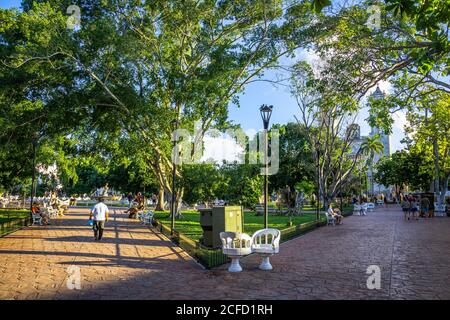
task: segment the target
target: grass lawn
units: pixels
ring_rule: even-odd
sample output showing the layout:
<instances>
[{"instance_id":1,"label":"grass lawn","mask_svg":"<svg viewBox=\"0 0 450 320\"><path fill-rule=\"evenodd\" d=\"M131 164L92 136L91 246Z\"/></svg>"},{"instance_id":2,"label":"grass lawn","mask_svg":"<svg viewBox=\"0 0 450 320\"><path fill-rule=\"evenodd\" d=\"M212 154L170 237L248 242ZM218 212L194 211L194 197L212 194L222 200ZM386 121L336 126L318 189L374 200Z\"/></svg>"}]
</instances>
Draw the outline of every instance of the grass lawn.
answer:
<instances>
[{"instance_id":1,"label":"grass lawn","mask_svg":"<svg viewBox=\"0 0 450 320\"><path fill-rule=\"evenodd\" d=\"M23 218L27 217L29 215L29 211L27 210L0 210L0 223L3 223L12 220L16 219Z\"/></svg>"},{"instance_id":2,"label":"grass lawn","mask_svg":"<svg viewBox=\"0 0 450 320\"><path fill-rule=\"evenodd\" d=\"M183 211L182 214L183 218L175 220L175 229L179 232L194 240L198 240L202 235L202 230L199 223L200 216L198 211ZM263 228L264 222L264 216L255 216L255 212L245 212L244 219L244 224L243 231L251 236L256 231ZM286 216L279 216L269 215L269 228L276 228L281 230L287 228L287 224L290 218ZM317 219L315 213L310 214L305 214L302 216L296 216L292 217L293 225L297 225ZM160 212L156 211L154 217L165 225L170 226L170 212ZM323 215L321 215L321 220L325 219Z\"/></svg>"}]
</instances>

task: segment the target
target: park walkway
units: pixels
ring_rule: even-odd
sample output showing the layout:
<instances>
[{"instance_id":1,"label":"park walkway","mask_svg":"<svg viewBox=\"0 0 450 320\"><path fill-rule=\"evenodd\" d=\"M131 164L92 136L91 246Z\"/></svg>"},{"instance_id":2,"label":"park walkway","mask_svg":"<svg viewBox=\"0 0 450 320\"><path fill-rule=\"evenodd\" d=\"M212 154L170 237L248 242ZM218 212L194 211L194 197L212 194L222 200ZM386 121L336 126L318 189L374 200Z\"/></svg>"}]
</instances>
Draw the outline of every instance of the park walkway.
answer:
<instances>
[{"instance_id":1,"label":"park walkway","mask_svg":"<svg viewBox=\"0 0 450 320\"><path fill-rule=\"evenodd\" d=\"M113 215L101 242L94 242L91 230L87 223L87 210L73 209L63 218L56 220L52 226L36 226L23 229L0 239L0 299L450 299L450 219L444 218L404 222L400 210L396 208L379 209L365 217L353 216L345 219L344 224L336 227L324 227L281 245L280 253L271 259L275 269L269 273L256 269L260 259L253 255L242 260L243 272L238 274L229 274L224 266L211 270L205 270L179 248L175 246L163 236L118 213ZM381 290L369 290L366 285L367 276L366 271L371 264L381 268ZM80 268L81 280L81 290L68 290L67 278L74 266Z\"/></svg>"}]
</instances>

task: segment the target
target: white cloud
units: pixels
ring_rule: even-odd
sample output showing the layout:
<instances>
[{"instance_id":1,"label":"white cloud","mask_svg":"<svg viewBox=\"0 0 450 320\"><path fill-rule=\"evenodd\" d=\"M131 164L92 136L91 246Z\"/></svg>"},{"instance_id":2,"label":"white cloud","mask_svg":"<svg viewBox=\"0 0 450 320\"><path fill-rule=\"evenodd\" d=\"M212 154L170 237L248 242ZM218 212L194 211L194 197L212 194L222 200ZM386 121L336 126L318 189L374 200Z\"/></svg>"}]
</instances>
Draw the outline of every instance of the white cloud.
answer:
<instances>
[{"instance_id":1,"label":"white cloud","mask_svg":"<svg viewBox=\"0 0 450 320\"><path fill-rule=\"evenodd\" d=\"M296 57L297 56L302 60L306 61L311 67L315 76L317 77L320 75L320 71L323 66L323 60L319 57L315 51L307 49L301 49L301 51L296 53Z\"/></svg>"},{"instance_id":2,"label":"white cloud","mask_svg":"<svg viewBox=\"0 0 450 320\"><path fill-rule=\"evenodd\" d=\"M407 122L406 116L406 112L402 111L398 111L393 114L394 123L393 127L403 131Z\"/></svg>"}]
</instances>

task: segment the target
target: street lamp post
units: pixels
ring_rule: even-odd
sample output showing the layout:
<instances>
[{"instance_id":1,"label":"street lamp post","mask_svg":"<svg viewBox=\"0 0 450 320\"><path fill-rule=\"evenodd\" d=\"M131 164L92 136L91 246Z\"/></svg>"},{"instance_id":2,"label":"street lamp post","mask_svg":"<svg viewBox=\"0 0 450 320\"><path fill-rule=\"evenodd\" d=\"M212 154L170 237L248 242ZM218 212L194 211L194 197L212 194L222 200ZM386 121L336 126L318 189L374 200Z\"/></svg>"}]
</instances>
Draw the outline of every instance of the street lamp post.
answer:
<instances>
[{"instance_id":1,"label":"street lamp post","mask_svg":"<svg viewBox=\"0 0 450 320\"><path fill-rule=\"evenodd\" d=\"M317 163L317 196L316 215L316 220L318 221L320 218L320 153L321 145L319 141L316 142Z\"/></svg>"},{"instance_id":2,"label":"street lamp post","mask_svg":"<svg viewBox=\"0 0 450 320\"><path fill-rule=\"evenodd\" d=\"M30 214L32 217L32 210L34 199L34 198L36 191L35 185L36 175L36 153L37 141L35 138L32 143L33 151L33 157L32 178L31 191L30 210Z\"/></svg>"},{"instance_id":3,"label":"street lamp post","mask_svg":"<svg viewBox=\"0 0 450 320\"><path fill-rule=\"evenodd\" d=\"M363 195L363 187L364 189L363 183L363 179L362 170L360 173L360 202L362 201Z\"/></svg>"},{"instance_id":4,"label":"street lamp post","mask_svg":"<svg viewBox=\"0 0 450 320\"><path fill-rule=\"evenodd\" d=\"M175 235L174 234L175 222L175 215L176 207L175 209L176 195L176 166L177 156L179 156L175 153L177 150L176 148L177 140L178 121L177 119L171 122L174 128L173 145L173 161L172 182L172 190L171 211L171 236Z\"/></svg>"},{"instance_id":5,"label":"street lamp post","mask_svg":"<svg viewBox=\"0 0 450 320\"><path fill-rule=\"evenodd\" d=\"M264 129L264 163L265 167L264 178L264 228L268 229L268 134L269 122L272 114L273 106L262 105L260 108L260 113L263 121Z\"/></svg>"}]
</instances>

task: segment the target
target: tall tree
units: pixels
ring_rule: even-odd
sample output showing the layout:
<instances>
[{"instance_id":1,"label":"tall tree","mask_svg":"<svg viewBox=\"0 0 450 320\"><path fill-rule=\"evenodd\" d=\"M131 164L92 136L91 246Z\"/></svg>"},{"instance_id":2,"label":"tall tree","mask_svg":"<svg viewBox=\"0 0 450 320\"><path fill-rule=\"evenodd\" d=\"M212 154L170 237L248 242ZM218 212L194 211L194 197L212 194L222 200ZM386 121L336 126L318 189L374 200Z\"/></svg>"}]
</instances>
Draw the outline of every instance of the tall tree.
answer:
<instances>
[{"instance_id":1,"label":"tall tree","mask_svg":"<svg viewBox=\"0 0 450 320\"><path fill-rule=\"evenodd\" d=\"M279 144L279 156L280 160L278 173L269 177L270 183L270 189L273 191L278 191L285 188L287 184L293 191L297 183L305 182L304 186L314 181L314 173L315 169L314 162L311 151L311 147L308 134L302 124L292 122L285 125L277 125L273 126L273 129L278 129L280 133Z\"/></svg>"},{"instance_id":2,"label":"tall tree","mask_svg":"<svg viewBox=\"0 0 450 320\"><path fill-rule=\"evenodd\" d=\"M3 47L7 48L1 58L9 73L33 70L41 75L41 80L50 75L74 80L48 84L54 90L45 100L46 104L60 104L62 97L84 117L91 120L92 130L101 131L106 128L120 133L115 137L128 137L130 143L138 144L161 189L171 194L172 120L178 120L180 128L191 130L195 121L200 121L201 132L191 144L198 145L198 140L211 127L222 128L226 126L227 106L246 85L260 76L266 68L276 65L280 56L291 52L292 47L283 47L282 39L283 34L277 22L282 14L281 1L275 0L261 1L175 1L157 0L136 2L131 0L91 1L70 1L81 8L81 24L73 30L68 30L66 12L69 1L57 0L49 2L24 0L23 4L24 12L1 10ZM23 37L19 43L15 37L16 33ZM179 201L183 192L181 187L177 195ZM3 37L6 32L10 37Z\"/></svg>"},{"instance_id":3,"label":"tall tree","mask_svg":"<svg viewBox=\"0 0 450 320\"><path fill-rule=\"evenodd\" d=\"M439 203L444 203L446 193L448 189L450 178L450 104L449 102L450 94L440 92L434 94L427 99L421 100L418 104L418 108L421 108L422 113L412 112L408 113L409 126L407 131L411 136L408 148L417 154L421 154L434 164L434 176L435 180L434 189L437 195Z\"/></svg>"},{"instance_id":4,"label":"tall tree","mask_svg":"<svg viewBox=\"0 0 450 320\"><path fill-rule=\"evenodd\" d=\"M393 124L392 113L400 109L407 109L413 101L435 91L450 92L450 85L448 81L450 57L449 20L450 5L448 1L432 0L407 1L399 0L346 2L316 1L305 0L296 2L288 12L285 27L292 31L290 39L294 44L298 41L309 42L308 49L321 58L321 65L318 71L321 75L325 86L334 90L338 95L351 93L352 97L358 101L364 98L369 90L382 80L389 80L393 85L393 92L390 98L370 104L370 122L373 127L379 127L390 133ZM428 84L428 90L422 89L424 84Z\"/></svg>"},{"instance_id":5,"label":"tall tree","mask_svg":"<svg viewBox=\"0 0 450 320\"><path fill-rule=\"evenodd\" d=\"M305 129L312 157L316 166L316 178L321 197L326 205L332 202L348 181L356 169L363 156L379 150L380 144L375 138L364 144L357 145L357 136L354 131L359 105L351 96L351 92L339 96L335 95L336 91L324 85L324 79L320 76L315 75L310 65L305 62L300 62L295 67L292 76L292 93L298 102L299 112L297 120Z\"/></svg>"},{"instance_id":6,"label":"tall tree","mask_svg":"<svg viewBox=\"0 0 450 320\"><path fill-rule=\"evenodd\" d=\"M374 180L373 175L374 177L374 165L375 155L382 155L384 150L384 144L379 140L380 136L379 135L375 135L371 137L367 137L361 145L361 153L366 156L367 165L369 169L370 175L371 192L374 196L374 183L373 185ZM389 187L389 184L385 185Z\"/></svg>"}]
</instances>

